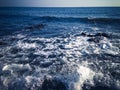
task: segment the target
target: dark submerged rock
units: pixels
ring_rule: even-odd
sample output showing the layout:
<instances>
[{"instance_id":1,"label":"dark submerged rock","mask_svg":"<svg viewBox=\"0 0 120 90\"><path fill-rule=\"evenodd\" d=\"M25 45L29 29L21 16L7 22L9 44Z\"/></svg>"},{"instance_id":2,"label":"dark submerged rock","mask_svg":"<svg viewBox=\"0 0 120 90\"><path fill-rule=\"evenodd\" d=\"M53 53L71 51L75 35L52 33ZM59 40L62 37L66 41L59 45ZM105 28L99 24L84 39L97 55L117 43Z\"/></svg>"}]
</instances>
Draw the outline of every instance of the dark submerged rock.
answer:
<instances>
[{"instance_id":1,"label":"dark submerged rock","mask_svg":"<svg viewBox=\"0 0 120 90\"><path fill-rule=\"evenodd\" d=\"M108 38L111 36L109 34L105 33L100 33L92 34L88 34L84 32L81 33L82 36L93 37L99 37L97 36L102 37L102 36Z\"/></svg>"},{"instance_id":2,"label":"dark submerged rock","mask_svg":"<svg viewBox=\"0 0 120 90\"><path fill-rule=\"evenodd\" d=\"M108 38L111 36L106 33L100 33L92 34L88 34L84 32L83 32L79 35L86 37L91 37L86 41L92 42L99 43L101 39L102 40L104 37Z\"/></svg>"},{"instance_id":3,"label":"dark submerged rock","mask_svg":"<svg viewBox=\"0 0 120 90\"><path fill-rule=\"evenodd\" d=\"M82 31L81 36L93 37L96 35L93 34L88 34L84 32L83 33Z\"/></svg>"},{"instance_id":4,"label":"dark submerged rock","mask_svg":"<svg viewBox=\"0 0 120 90\"><path fill-rule=\"evenodd\" d=\"M87 34L83 32L81 34L82 36L86 36Z\"/></svg>"}]
</instances>

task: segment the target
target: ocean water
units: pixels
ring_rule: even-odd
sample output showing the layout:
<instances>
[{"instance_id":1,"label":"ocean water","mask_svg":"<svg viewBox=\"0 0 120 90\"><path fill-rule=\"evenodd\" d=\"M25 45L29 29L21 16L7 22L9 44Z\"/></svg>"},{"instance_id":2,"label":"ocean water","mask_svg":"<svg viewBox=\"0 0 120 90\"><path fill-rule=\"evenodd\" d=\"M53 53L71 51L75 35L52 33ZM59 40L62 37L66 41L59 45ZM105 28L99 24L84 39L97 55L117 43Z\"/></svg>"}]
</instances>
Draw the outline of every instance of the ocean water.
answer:
<instances>
[{"instance_id":1,"label":"ocean water","mask_svg":"<svg viewBox=\"0 0 120 90\"><path fill-rule=\"evenodd\" d=\"M103 8L105 7L97 8L87 8L0 8L0 90L120 90L120 8L109 8Z\"/></svg>"}]
</instances>

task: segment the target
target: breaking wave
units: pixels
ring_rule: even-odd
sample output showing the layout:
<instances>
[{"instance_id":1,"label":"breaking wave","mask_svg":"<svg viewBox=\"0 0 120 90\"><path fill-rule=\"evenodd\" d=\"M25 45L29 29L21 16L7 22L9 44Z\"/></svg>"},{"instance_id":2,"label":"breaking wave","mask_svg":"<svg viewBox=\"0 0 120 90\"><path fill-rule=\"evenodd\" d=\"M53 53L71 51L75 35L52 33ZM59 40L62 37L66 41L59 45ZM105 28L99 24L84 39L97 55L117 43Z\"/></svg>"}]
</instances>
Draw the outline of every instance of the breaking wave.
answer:
<instances>
[{"instance_id":1,"label":"breaking wave","mask_svg":"<svg viewBox=\"0 0 120 90\"><path fill-rule=\"evenodd\" d=\"M110 17L106 18L104 18L100 17L102 18L99 18L95 17L97 18L91 17L62 17L48 16L42 16L40 17L34 18L34 20L40 20L38 19L45 21L43 20L47 21L54 22L52 21L58 22L56 21L61 22L92 22L97 21L95 22L106 23L104 22L111 23L116 22L116 23L120 22L120 18L108 18Z\"/></svg>"},{"instance_id":2,"label":"breaking wave","mask_svg":"<svg viewBox=\"0 0 120 90\"><path fill-rule=\"evenodd\" d=\"M15 90L20 88L23 90L29 90L27 89L36 90L50 90L48 89L57 90L98 90L104 88L106 88L106 90L119 90L120 88L119 73L120 75L119 70L117 67L119 67L119 63L116 62L119 58L119 48L118 48L114 46L113 45L108 37L92 35L92 37L89 35L81 33L82 34L74 34L67 37L42 38L38 37L30 37L26 35L22 35L18 34L19 35L13 36L18 40L16 40L11 44L13 45L6 46L2 46L4 47L0 49L1 51L1 58L0 56L1 64L0 68L1 70L1 75L0 82L1 82L0 86L2 90ZM94 37L94 39L95 39L99 38L99 42L89 41L89 39ZM116 61L115 61L111 63L111 61L113 57L111 56L116 56ZM104 58L103 55L107 55ZM101 34L99 35L103 35L105 34ZM106 63L105 65L103 64ZM112 71L110 70L113 69Z\"/></svg>"}]
</instances>

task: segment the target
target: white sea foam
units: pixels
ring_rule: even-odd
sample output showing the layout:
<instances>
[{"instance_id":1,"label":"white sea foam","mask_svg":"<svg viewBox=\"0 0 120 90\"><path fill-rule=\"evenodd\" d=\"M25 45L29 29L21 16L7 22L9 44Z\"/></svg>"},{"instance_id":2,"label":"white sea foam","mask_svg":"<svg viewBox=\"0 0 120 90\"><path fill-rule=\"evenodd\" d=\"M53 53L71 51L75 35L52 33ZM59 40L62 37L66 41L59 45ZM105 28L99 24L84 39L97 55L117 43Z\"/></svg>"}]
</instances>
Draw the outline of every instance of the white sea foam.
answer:
<instances>
[{"instance_id":1,"label":"white sea foam","mask_svg":"<svg viewBox=\"0 0 120 90\"><path fill-rule=\"evenodd\" d=\"M115 84L118 89L119 90L120 90L120 80L116 80Z\"/></svg>"},{"instance_id":2,"label":"white sea foam","mask_svg":"<svg viewBox=\"0 0 120 90\"><path fill-rule=\"evenodd\" d=\"M48 78L52 78L56 77L58 78L63 82L64 82L68 84L69 90L82 90L83 85L87 82L89 82L90 85L94 85L94 78L96 78L98 83L108 83L109 86L112 81L108 70L106 74L105 74L101 71L104 71L104 66L98 66L104 61L100 61L95 58L89 62L89 59L87 62L87 57L81 61L81 57L87 54L89 55L92 54L106 54L118 55L119 53L119 48L118 48L114 46L113 45L108 38L103 37L100 41L99 43L91 42L90 42L87 40L91 37L87 37L71 35L70 37L64 38L39 38L41 37L34 38L36 37L25 38L21 36L20 40L19 40L15 46L16 48L16 46L23 49L19 52L20 56L21 54L23 55L22 58L17 57L17 54L15 54L11 57L16 57L17 59L16 61L23 59L25 62L25 60L29 60L29 53L31 52L27 52L26 49L30 49L32 48L36 50L34 51L33 49L32 54L38 55L32 58L34 59L31 62L31 63L34 68L34 70L29 76L29 73L26 73L32 70L31 66L28 64L5 64L5 65L2 69L3 73L6 71L10 71L11 77L17 77L16 73L23 71L20 73L25 73L20 76L20 80L22 76L23 79L25 79L27 87L32 87L32 85L37 84L37 86L41 86L44 81L44 78L42 78L46 75L51 76ZM7 78L3 76L4 77L3 80L4 85L7 86L10 82L14 81L14 80ZM111 61L106 62L106 66L109 70L110 66L112 69L113 67L116 68L117 64L112 63L111 65L110 62ZM114 83L118 88L120 85L120 84L119 80L115 81L114 79ZM96 67L95 71L91 70L94 68L90 68L89 65L95 65ZM46 67L42 67L42 64L47 64L50 63L50 66ZM9 59L9 58L11 54L8 53L6 49L6 55L9 55L7 59ZM8 50L12 48L7 46ZM52 59L49 58L50 54L52 57ZM39 55L43 55L42 59ZM26 42L28 41L31 41L31 43ZM60 47L61 44L64 47ZM98 68L100 70L97 72ZM5 52L4 50L1 52ZM61 55L61 56L58 55L62 54ZM39 43L40 41L40 45ZM42 45L41 43L42 41ZM42 46L43 44L43 48Z\"/></svg>"},{"instance_id":3,"label":"white sea foam","mask_svg":"<svg viewBox=\"0 0 120 90\"><path fill-rule=\"evenodd\" d=\"M86 54L98 54L102 53L115 54L113 55L119 54L119 49L116 47L111 44L113 43L109 43L111 42L106 38L102 38L104 39L99 41L101 42L97 44L98 43L90 43L87 41L88 37L83 37L79 36L81 37L75 37L71 38L71 40L67 45L66 43L65 48L69 49L65 51L67 52L66 53L70 55L73 54L77 54L77 51L79 51L79 52L78 56Z\"/></svg>"},{"instance_id":4,"label":"white sea foam","mask_svg":"<svg viewBox=\"0 0 120 90\"><path fill-rule=\"evenodd\" d=\"M99 28L97 27L92 27L91 29L95 31L99 30Z\"/></svg>"},{"instance_id":5,"label":"white sea foam","mask_svg":"<svg viewBox=\"0 0 120 90\"><path fill-rule=\"evenodd\" d=\"M19 33L16 37L20 39L23 38L27 37L25 36L27 35L20 34Z\"/></svg>"},{"instance_id":6,"label":"white sea foam","mask_svg":"<svg viewBox=\"0 0 120 90\"><path fill-rule=\"evenodd\" d=\"M69 85L69 90L82 90L82 88L85 82L90 81L88 82L92 85L94 85L94 81L93 80L95 74L96 73L89 68L84 66L79 65L77 71L78 74L74 74L76 78L77 77L78 77L77 80L77 82L71 81ZM72 77L74 77L73 75ZM77 75L77 76L76 77L76 75Z\"/></svg>"},{"instance_id":7,"label":"white sea foam","mask_svg":"<svg viewBox=\"0 0 120 90\"><path fill-rule=\"evenodd\" d=\"M15 72L15 71L28 70L29 70L30 72L31 68L29 64L22 65L24 64L12 64L10 65L6 65L1 69L4 71L11 71L11 73Z\"/></svg>"},{"instance_id":8,"label":"white sea foam","mask_svg":"<svg viewBox=\"0 0 120 90\"><path fill-rule=\"evenodd\" d=\"M24 42L26 43L19 41L18 40L17 46L24 49L37 48L39 46L35 43L30 43Z\"/></svg>"},{"instance_id":9,"label":"white sea foam","mask_svg":"<svg viewBox=\"0 0 120 90\"><path fill-rule=\"evenodd\" d=\"M43 82L43 79L40 77L28 76L25 77L26 85L26 86L32 88L30 87L34 86L35 83L37 86L41 86Z\"/></svg>"}]
</instances>

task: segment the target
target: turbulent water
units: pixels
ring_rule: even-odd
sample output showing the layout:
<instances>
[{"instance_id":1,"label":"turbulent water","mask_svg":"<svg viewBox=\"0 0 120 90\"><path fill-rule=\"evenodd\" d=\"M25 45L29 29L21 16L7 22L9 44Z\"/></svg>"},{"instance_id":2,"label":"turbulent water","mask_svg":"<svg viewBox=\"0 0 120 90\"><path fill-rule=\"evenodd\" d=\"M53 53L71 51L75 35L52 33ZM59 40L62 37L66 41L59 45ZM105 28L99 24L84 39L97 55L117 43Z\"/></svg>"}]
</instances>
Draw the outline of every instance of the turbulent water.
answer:
<instances>
[{"instance_id":1,"label":"turbulent water","mask_svg":"<svg viewBox=\"0 0 120 90\"><path fill-rule=\"evenodd\" d=\"M0 90L120 90L120 8L0 8Z\"/></svg>"}]
</instances>

